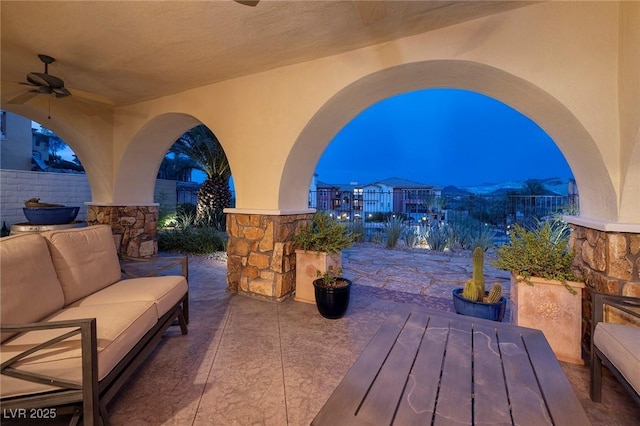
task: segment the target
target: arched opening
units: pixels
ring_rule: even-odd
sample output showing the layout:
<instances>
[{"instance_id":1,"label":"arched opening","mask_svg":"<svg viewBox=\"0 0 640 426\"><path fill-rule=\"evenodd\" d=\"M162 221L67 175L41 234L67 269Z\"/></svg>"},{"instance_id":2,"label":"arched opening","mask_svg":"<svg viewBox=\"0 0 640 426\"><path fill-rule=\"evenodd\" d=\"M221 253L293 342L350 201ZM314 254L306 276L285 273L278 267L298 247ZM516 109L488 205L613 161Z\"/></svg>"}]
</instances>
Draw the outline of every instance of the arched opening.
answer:
<instances>
[{"instance_id":1,"label":"arched opening","mask_svg":"<svg viewBox=\"0 0 640 426\"><path fill-rule=\"evenodd\" d=\"M379 101L360 113L339 132L325 151L316 168L310 196L310 206L351 225L364 240L382 241L381 232L389 218L402 218L403 235L416 238L407 238L404 244L426 247L425 237L438 230L452 237L446 248L467 248L480 245L486 248L506 242L509 228L515 224L533 226L544 218L578 213L578 198L572 172L554 141L534 122L509 106L491 97L467 90L442 88L419 90L401 94ZM445 248L441 243L443 238L435 238L440 250Z\"/></svg>"},{"instance_id":2,"label":"arched opening","mask_svg":"<svg viewBox=\"0 0 640 426\"><path fill-rule=\"evenodd\" d=\"M497 68L469 61L442 60L407 64L394 67L369 75L353 83L334 95L316 114L301 133L289 155L280 185L280 208L295 210L308 204L308 186L317 163L326 147L340 129L370 105L395 95L425 88L455 88L473 91L496 99L513 108L537 123L556 143L570 165L581 192L581 216L596 218L603 220L615 220L618 210L614 188L601 155L593 139L570 111L556 99L531 83Z\"/></svg>"},{"instance_id":3,"label":"arched opening","mask_svg":"<svg viewBox=\"0 0 640 426\"><path fill-rule=\"evenodd\" d=\"M19 230L30 222L23 213L26 201L33 202L36 197L40 203L51 203L71 207L78 207L78 213L74 220L79 221L85 220L86 208L85 203L91 201L91 190L88 179L80 160L63 137L52 129L58 130L75 142L77 134L68 127L51 120L44 122L52 127L50 129L26 116L8 111L1 110L2 170L3 182L10 182L3 186L0 218L6 229L11 229L14 224Z\"/></svg>"},{"instance_id":4,"label":"arched opening","mask_svg":"<svg viewBox=\"0 0 640 426\"><path fill-rule=\"evenodd\" d=\"M156 195L161 184L167 186L172 199L160 198L160 215L158 223L159 235L159 249L197 254L209 254L213 251L223 251L224 247L226 223L224 209L232 207L232 193L230 188L231 172L229 163L223 148L214 133L204 125L200 124L183 133L168 150L160 166L156 188Z\"/></svg>"}]
</instances>

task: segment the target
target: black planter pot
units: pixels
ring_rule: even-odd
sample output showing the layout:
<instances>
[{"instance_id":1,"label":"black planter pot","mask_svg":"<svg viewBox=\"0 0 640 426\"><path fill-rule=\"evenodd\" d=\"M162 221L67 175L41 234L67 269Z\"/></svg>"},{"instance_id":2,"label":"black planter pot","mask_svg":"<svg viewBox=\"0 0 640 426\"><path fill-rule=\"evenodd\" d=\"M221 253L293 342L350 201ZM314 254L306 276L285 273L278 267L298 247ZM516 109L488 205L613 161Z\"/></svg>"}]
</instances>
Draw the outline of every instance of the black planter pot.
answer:
<instances>
[{"instance_id":1,"label":"black planter pot","mask_svg":"<svg viewBox=\"0 0 640 426\"><path fill-rule=\"evenodd\" d=\"M504 317L506 309L506 299L503 295L497 303L488 303L471 301L462 297L463 288L457 288L453 290L453 302L456 313L469 316L496 321L501 321ZM485 295L489 293L486 291Z\"/></svg>"},{"instance_id":2,"label":"black planter pot","mask_svg":"<svg viewBox=\"0 0 640 426\"><path fill-rule=\"evenodd\" d=\"M320 314L324 317L330 319L337 319L343 317L347 310L349 303L352 283L349 279L340 278L340 280L346 281L347 285L343 287L335 288L326 287L322 285L322 279L313 280L315 295L316 305Z\"/></svg>"}]
</instances>

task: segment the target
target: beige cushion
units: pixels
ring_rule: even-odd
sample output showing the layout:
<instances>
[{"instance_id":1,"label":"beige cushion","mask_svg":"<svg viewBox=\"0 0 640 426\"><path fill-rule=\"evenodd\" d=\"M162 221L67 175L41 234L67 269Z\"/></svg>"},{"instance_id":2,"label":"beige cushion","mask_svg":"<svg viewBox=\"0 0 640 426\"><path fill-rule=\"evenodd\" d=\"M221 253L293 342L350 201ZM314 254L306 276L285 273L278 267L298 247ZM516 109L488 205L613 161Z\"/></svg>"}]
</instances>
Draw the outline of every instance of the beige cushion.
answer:
<instances>
[{"instance_id":1,"label":"beige cushion","mask_svg":"<svg viewBox=\"0 0 640 426\"><path fill-rule=\"evenodd\" d=\"M53 262L64 293L65 305L68 305L113 283L120 280L121 276L120 266L110 226L104 225L98 225L89 227L46 232L41 234L47 239Z\"/></svg>"},{"instance_id":2,"label":"beige cushion","mask_svg":"<svg viewBox=\"0 0 640 426\"><path fill-rule=\"evenodd\" d=\"M184 277L180 276L161 276L159 277L151 277L128 279L116 283L74 303L70 306L89 306L98 304L117 303L128 301L145 301L154 303L156 311L157 319L166 313L183 298L188 289L187 283Z\"/></svg>"},{"instance_id":3,"label":"beige cushion","mask_svg":"<svg viewBox=\"0 0 640 426\"><path fill-rule=\"evenodd\" d=\"M98 377L101 381L116 365L157 322L156 311L152 302L127 302L125 303L97 305L67 308L48 318L47 321L55 321L96 317L98 355ZM49 375L79 382L81 378L81 359L80 336L78 335L31 355L20 362L19 369ZM69 329L28 332L2 344L0 356L2 362L45 340L66 333ZM32 383L2 375L0 379L0 388L2 397L36 393L57 389L51 386Z\"/></svg>"},{"instance_id":4,"label":"beige cushion","mask_svg":"<svg viewBox=\"0 0 640 426\"><path fill-rule=\"evenodd\" d=\"M636 392L640 393L640 328L634 326L600 322L596 325L594 336L594 344L614 365L626 380L629 382Z\"/></svg>"},{"instance_id":5,"label":"beige cushion","mask_svg":"<svg viewBox=\"0 0 640 426\"><path fill-rule=\"evenodd\" d=\"M64 297L61 285L56 275L45 239L38 234L21 234L0 239L0 271L1 275L0 296L1 303L0 320L3 325L22 324L36 322L61 309L64 304ZM13 334L3 333L0 341L4 341Z\"/></svg>"}]
</instances>

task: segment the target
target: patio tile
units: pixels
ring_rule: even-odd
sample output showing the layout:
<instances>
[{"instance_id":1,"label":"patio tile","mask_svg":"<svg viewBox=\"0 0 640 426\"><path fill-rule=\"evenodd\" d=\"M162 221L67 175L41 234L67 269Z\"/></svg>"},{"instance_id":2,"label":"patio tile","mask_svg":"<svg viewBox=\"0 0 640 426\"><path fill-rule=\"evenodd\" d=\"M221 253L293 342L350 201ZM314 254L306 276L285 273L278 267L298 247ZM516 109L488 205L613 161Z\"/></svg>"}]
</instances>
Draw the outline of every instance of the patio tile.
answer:
<instances>
[{"instance_id":1,"label":"patio tile","mask_svg":"<svg viewBox=\"0 0 640 426\"><path fill-rule=\"evenodd\" d=\"M343 258L344 273L354 281L349 308L344 318L330 321L321 317L314 305L288 300L278 303L226 292L226 263L221 260L195 256L190 259L190 281L191 319L188 336L181 336L178 329L172 328L144 365L108 407L112 425L207 425L211 424L238 425L308 425L388 315L402 302L452 312L451 291L471 275L470 255L416 253L406 250L385 250L379 245L366 244L349 249ZM630 425L640 417L640 410L613 377L605 375L602 404L595 404L588 398L588 367L561 364L594 425ZM486 267L486 276L501 280L508 293L508 273ZM419 292L407 292L409 284L419 288Z\"/></svg>"}]
</instances>

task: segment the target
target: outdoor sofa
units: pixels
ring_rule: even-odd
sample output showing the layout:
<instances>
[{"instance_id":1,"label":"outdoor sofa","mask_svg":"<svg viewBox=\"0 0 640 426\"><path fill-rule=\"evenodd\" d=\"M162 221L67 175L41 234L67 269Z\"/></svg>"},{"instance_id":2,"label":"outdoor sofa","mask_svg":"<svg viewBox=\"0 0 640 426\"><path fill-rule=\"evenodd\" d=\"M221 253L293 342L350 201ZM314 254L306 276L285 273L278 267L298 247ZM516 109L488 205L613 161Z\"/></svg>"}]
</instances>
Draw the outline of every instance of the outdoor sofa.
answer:
<instances>
[{"instance_id":1,"label":"outdoor sofa","mask_svg":"<svg viewBox=\"0 0 640 426\"><path fill-rule=\"evenodd\" d=\"M98 225L83 228L17 235L0 239L1 287L1 338L0 353L1 363L0 390L3 419L27 419L34 423L57 417L67 411L72 414L71 423L82 420L85 425L108 424L106 405L151 351L169 326L175 323L180 326L182 334L187 334L188 308L187 258L158 258L166 263L182 268L182 275L142 277L124 279L110 226Z\"/></svg>"},{"instance_id":2,"label":"outdoor sofa","mask_svg":"<svg viewBox=\"0 0 640 426\"><path fill-rule=\"evenodd\" d=\"M629 392L636 403L640 404L640 327L632 324L634 317L636 324L640 322L640 298L593 293L592 322L591 367L590 394L592 401L601 402L602 372L603 363ZM606 305L630 319L629 324L622 324L605 321Z\"/></svg>"}]
</instances>

